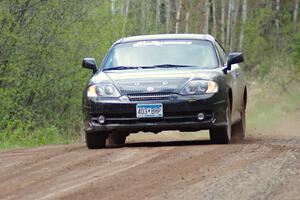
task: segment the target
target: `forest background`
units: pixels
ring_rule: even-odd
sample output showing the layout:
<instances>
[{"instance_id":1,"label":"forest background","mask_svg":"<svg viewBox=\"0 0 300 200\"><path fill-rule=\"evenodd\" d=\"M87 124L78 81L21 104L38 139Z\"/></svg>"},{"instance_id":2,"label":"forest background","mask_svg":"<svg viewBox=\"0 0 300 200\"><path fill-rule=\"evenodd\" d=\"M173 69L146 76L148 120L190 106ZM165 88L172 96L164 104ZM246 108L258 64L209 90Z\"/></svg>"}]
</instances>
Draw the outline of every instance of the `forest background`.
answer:
<instances>
[{"instance_id":1,"label":"forest background","mask_svg":"<svg viewBox=\"0 0 300 200\"><path fill-rule=\"evenodd\" d=\"M87 81L91 76L91 72L81 68L81 62L84 57L96 57L99 64L114 41L122 37L145 34L170 33L208 33L216 37L227 51L243 51L245 58L245 62L242 66L247 75L249 85L254 91L249 100L275 95L285 97L278 100L295 103L300 101L299 85L300 59L299 4L298 0L71 0L0 0L0 148L8 148L22 146L32 146L55 143L70 143L78 140L82 129L82 117L81 112L82 90ZM257 106L252 106L252 115L255 115L253 109ZM249 118L254 122L260 119Z\"/></svg>"}]
</instances>

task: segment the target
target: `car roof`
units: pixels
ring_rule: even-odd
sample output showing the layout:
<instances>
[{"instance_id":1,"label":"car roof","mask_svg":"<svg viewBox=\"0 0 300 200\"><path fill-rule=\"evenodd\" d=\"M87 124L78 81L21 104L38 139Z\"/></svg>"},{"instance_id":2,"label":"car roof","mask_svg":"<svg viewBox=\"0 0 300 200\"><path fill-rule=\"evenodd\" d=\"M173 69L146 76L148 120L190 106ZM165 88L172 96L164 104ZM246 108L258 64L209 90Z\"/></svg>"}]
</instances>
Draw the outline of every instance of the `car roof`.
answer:
<instances>
[{"instance_id":1,"label":"car roof","mask_svg":"<svg viewBox=\"0 0 300 200\"><path fill-rule=\"evenodd\" d=\"M134 42L152 40L157 40L180 39L185 39L190 40L188 39L204 40L208 40L214 42L215 40L216 39L212 36L208 34L157 34L155 35L146 35L134 36L123 38L117 41L115 44L118 43L118 44L123 43Z\"/></svg>"}]
</instances>

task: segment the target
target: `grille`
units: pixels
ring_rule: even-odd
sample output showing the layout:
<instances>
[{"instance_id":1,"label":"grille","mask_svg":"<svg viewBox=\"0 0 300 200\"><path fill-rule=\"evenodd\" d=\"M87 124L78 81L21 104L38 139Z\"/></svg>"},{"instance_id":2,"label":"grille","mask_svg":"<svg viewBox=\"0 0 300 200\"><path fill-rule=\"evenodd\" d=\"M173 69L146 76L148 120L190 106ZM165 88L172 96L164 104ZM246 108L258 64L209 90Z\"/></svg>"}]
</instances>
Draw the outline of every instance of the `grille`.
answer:
<instances>
[{"instance_id":1,"label":"grille","mask_svg":"<svg viewBox=\"0 0 300 200\"><path fill-rule=\"evenodd\" d=\"M171 96L171 93L139 93L137 94L129 94L128 96L131 101L141 101L158 100L169 100Z\"/></svg>"}]
</instances>

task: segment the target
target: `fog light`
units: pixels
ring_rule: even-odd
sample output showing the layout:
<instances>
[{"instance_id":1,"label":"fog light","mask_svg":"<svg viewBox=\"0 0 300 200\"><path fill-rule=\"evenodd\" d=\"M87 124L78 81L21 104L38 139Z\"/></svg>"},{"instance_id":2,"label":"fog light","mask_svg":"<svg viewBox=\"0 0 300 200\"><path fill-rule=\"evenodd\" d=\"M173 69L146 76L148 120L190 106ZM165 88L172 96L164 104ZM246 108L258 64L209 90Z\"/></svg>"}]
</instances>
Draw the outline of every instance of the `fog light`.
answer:
<instances>
[{"instance_id":1,"label":"fog light","mask_svg":"<svg viewBox=\"0 0 300 200\"><path fill-rule=\"evenodd\" d=\"M102 115L101 114L98 118L98 122L101 124L104 124L105 122L105 117Z\"/></svg>"},{"instance_id":2,"label":"fog light","mask_svg":"<svg viewBox=\"0 0 300 200\"><path fill-rule=\"evenodd\" d=\"M198 119L199 121L200 119L200 121L204 119L205 117L204 113L198 113L198 117L197 115Z\"/></svg>"}]
</instances>

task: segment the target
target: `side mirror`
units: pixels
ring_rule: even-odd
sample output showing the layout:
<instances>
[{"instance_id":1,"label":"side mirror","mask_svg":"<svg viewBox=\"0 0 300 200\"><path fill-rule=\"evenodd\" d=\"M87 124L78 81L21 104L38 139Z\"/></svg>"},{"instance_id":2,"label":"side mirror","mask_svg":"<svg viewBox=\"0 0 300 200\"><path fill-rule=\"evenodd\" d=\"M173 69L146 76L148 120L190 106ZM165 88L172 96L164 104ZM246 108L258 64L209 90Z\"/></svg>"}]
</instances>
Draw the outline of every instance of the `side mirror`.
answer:
<instances>
[{"instance_id":1,"label":"side mirror","mask_svg":"<svg viewBox=\"0 0 300 200\"><path fill-rule=\"evenodd\" d=\"M231 52L233 53L229 53L227 57L227 71L230 71L231 69L231 65L234 64L240 63L244 61L244 58L242 53L240 52Z\"/></svg>"},{"instance_id":2,"label":"side mirror","mask_svg":"<svg viewBox=\"0 0 300 200\"><path fill-rule=\"evenodd\" d=\"M93 71L93 73L96 73L97 71L97 67L96 60L93 58L84 58L82 63L82 67L85 68L94 70Z\"/></svg>"}]
</instances>

